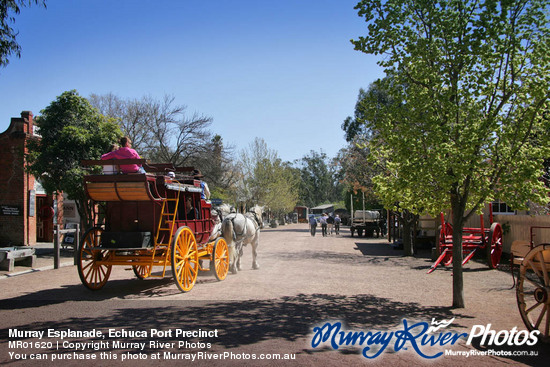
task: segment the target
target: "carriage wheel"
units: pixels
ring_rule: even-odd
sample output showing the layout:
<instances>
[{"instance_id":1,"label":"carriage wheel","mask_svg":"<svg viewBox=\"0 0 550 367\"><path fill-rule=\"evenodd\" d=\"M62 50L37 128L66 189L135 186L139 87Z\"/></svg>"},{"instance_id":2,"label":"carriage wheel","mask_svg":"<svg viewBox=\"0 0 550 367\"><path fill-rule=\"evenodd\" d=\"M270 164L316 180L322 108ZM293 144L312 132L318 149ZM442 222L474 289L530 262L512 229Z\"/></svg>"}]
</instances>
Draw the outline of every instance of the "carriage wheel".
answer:
<instances>
[{"instance_id":1,"label":"carriage wheel","mask_svg":"<svg viewBox=\"0 0 550 367\"><path fill-rule=\"evenodd\" d=\"M536 330L540 331L539 339L550 343L550 244L545 244L534 247L525 257L521 264L518 282L516 288L517 301L519 310L524 323L530 331Z\"/></svg>"},{"instance_id":2,"label":"carriage wheel","mask_svg":"<svg viewBox=\"0 0 550 367\"><path fill-rule=\"evenodd\" d=\"M112 267L113 266L100 264L98 262L105 259L108 254L108 250L103 250L99 248L102 229L98 227L93 227L86 232L80 246L79 254L80 260L77 264L79 276L83 285L92 290L99 290L105 285L110 275Z\"/></svg>"},{"instance_id":3,"label":"carriage wheel","mask_svg":"<svg viewBox=\"0 0 550 367\"><path fill-rule=\"evenodd\" d=\"M132 268L134 272L134 273L138 279L142 280L148 277L149 277L150 273L151 266L149 265L133 265Z\"/></svg>"},{"instance_id":4,"label":"carriage wheel","mask_svg":"<svg viewBox=\"0 0 550 367\"><path fill-rule=\"evenodd\" d=\"M189 227L180 227L175 233L172 245L171 258L172 270L173 276L179 289L184 292L190 291L193 287L196 281L199 269L199 265L197 244L193 233Z\"/></svg>"},{"instance_id":5,"label":"carriage wheel","mask_svg":"<svg viewBox=\"0 0 550 367\"><path fill-rule=\"evenodd\" d=\"M225 279L228 273L229 267L229 260L228 247L226 241L222 238L218 238L215 242L212 255L212 261L214 265L214 271L216 278L220 281Z\"/></svg>"},{"instance_id":6,"label":"carriage wheel","mask_svg":"<svg viewBox=\"0 0 550 367\"><path fill-rule=\"evenodd\" d=\"M498 223L492 223L489 233L489 236L485 245L486 255L488 264L491 269L495 269L499 264L502 253L503 241L503 233L501 225Z\"/></svg>"}]
</instances>

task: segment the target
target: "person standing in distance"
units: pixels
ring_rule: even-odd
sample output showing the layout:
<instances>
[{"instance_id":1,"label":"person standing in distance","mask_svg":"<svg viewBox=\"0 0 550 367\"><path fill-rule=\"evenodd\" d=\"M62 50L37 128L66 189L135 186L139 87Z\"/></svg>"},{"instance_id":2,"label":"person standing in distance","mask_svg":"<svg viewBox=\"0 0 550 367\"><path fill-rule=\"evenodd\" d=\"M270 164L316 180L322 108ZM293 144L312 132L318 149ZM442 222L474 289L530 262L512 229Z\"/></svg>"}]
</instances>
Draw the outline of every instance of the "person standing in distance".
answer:
<instances>
[{"instance_id":1,"label":"person standing in distance","mask_svg":"<svg viewBox=\"0 0 550 367\"><path fill-rule=\"evenodd\" d=\"M313 214L309 215L309 219L310 231L311 236L315 236L316 230L317 222L314 216L315 215L311 215Z\"/></svg>"}]
</instances>

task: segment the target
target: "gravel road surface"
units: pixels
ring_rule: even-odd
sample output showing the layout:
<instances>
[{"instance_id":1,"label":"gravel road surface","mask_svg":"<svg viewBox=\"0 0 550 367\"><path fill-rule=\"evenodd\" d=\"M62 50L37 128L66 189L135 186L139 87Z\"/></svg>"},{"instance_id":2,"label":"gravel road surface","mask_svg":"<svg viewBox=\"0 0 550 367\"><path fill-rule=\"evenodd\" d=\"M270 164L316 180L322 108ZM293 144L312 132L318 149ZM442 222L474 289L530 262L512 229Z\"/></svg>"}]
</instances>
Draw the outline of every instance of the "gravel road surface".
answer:
<instances>
[{"instance_id":1,"label":"gravel road surface","mask_svg":"<svg viewBox=\"0 0 550 367\"><path fill-rule=\"evenodd\" d=\"M510 273L504 270L489 270L481 259L470 261L465 267L464 277L466 309L452 309L452 269L439 268L431 274L426 274L432 262L427 250L414 257L405 257L383 239L352 238L346 228L339 236L311 237L306 224L293 224L262 230L259 251L260 270L251 270L251 248L245 248L242 271L219 282L211 273L201 273L194 288L188 293L180 293L168 271L165 278L137 280L132 270L121 266L113 268L109 281L103 289L93 292L82 287L75 266L65 266L59 269L38 271L0 279L0 364L10 366L116 366L164 366L168 365L249 366L362 366L369 365L418 366L428 365L451 366L550 365L550 346L540 342L533 346L483 346L479 336L469 344L464 336L452 345L452 337L461 333L470 334L483 328L499 332L525 329L518 310ZM365 337L361 345L344 345L339 338L322 338L316 331L326 324L333 326L342 324L342 331L354 331ZM423 326L451 321L432 335L433 346L422 343L420 338L404 342L405 335L419 335ZM419 355L432 356L444 353L435 359L427 359Z\"/></svg>"}]
</instances>

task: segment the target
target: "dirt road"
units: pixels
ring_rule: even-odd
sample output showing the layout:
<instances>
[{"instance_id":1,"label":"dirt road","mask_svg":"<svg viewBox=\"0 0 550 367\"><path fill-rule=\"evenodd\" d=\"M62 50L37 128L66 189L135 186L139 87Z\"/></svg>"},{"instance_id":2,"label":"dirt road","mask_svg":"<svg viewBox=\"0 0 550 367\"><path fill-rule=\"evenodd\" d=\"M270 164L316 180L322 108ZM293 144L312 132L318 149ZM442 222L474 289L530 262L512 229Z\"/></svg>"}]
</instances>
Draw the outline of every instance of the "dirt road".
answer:
<instances>
[{"instance_id":1,"label":"dirt road","mask_svg":"<svg viewBox=\"0 0 550 367\"><path fill-rule=\"evenodd\" d=\"M490 269L481 261L472 261L466 265L464 276L466 308L452 311L451 269L438 269L430 275L425 274L431 264L428 252L416 258L405 257L383 240L351 237L345 228L340 236L310 237L306 224L295 224L262 231L259 252L260 270L252 270L250 249L245 249L244 270L219 283L212 274L202 273L191 292L181 294L171 278L137 280L130 268L114 267L106 287L96 292L87 291L81 284L75 266L32 273L0 280L1 325L0 363L14 366L45 365L121 365L123 357L125 365L182 365L181 358L194 365L263 365L383 365L406 366L436 363L443 366L484 365L549 365L549 345L510 347L480 347L480 337L467 346L465 336L454 345L448 340L429 346L420 339L403 342L407 334L399 333L414 324L420 324L408 335L419 334L423 326L453 320L451 324L438 330L434 335L470 334L476 325L496 331L525 330L518 311L510 273ZM313 328L325 325L336 326L342 323L342 330L364 332L365 339L362 345L346 346L331 337L323 342ZM538 356L506 356L512 353L534 353ZM446 350L450 350L469 356L445 355ZM420 355L433 356L442 355L430 361ZM361 354L371 357L381 350L379 356L369 359ZM29 359L43 357L42 361Z\"/></svg>"}]
</instances>

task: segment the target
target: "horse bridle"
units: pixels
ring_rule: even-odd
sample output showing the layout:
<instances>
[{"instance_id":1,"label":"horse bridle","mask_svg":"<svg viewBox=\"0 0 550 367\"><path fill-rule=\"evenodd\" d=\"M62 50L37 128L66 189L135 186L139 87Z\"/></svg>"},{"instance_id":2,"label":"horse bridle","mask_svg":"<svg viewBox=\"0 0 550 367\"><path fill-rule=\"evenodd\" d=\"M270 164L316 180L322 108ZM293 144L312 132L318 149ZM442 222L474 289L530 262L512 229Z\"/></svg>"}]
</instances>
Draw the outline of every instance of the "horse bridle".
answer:
<instances>
[{"instance_id":1,"label":"horse bridle","mask_svg":"<svg viewBox=\"0 0 550 367\"><path fill-rule=\"evenodd\" d=\"M257 215L257 213L253 211L249 211L246 213L253 214L251 215L255 218L254 219L258 225L258 229L257 230L262 227L262 223L261 222Z\"/></svg>"}]
</instances>

